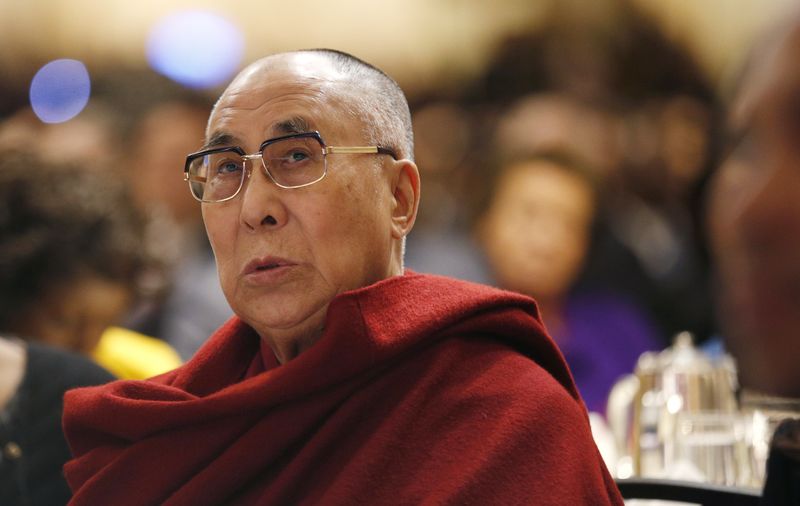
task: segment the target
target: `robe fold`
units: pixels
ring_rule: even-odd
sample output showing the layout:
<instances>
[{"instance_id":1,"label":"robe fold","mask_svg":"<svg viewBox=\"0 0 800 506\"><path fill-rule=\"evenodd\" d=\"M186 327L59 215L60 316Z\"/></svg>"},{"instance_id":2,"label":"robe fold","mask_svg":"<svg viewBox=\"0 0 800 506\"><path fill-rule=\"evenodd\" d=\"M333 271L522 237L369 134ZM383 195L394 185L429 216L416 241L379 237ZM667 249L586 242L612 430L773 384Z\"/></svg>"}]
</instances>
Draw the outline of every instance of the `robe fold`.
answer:
<instances>
[{"instance_id":1,"label":"robe fold","mask_svg":"<svg viewBox=\"0 0 800 506\"><path fill-rule=\"evenodd\" d=\"M585 409L561 354L543 328L534 301L521 295L440 277L409 273L337 296L329 305L323 335L311 348L282 366L262 348L255 332L235 316L219 329L187 364L148 381L118 381L108 385L69 391L65 397L64 429L75 458L64 467L75 505L327 504L623 504L593 442Z\"/></svg>"}]
</instances>

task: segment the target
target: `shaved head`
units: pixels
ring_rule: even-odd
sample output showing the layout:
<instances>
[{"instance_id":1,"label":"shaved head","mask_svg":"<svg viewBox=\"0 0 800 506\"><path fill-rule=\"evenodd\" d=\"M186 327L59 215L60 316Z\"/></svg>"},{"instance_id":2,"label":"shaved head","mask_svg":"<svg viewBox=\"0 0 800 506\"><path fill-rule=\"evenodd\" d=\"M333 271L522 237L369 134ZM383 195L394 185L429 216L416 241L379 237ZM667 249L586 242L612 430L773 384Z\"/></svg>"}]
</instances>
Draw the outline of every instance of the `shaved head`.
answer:
<instances>
[{"instance_id":1,"label":"shaved head","mask_svg":"<svg viewBox=\"0 0 800 506\"><path fill-rule=\"evenodd\" d=\"M406 97L396 81L381 70L366 62L345 52L328 49L309 49L276 54L265 57L253 63L240 73L231 85L240 84L244 80L257 80L263 76L262 72L287 58L309 56L309 70L336 83L339 89L330 91L339 95L340 104L343 111L361 124L365 138L370 144L392 148L399 158L413 160L414 156L414 144L410 111ZM317 57L330 63L330 69L323 69L314 61Z\"/></svg>"}]
</instances>

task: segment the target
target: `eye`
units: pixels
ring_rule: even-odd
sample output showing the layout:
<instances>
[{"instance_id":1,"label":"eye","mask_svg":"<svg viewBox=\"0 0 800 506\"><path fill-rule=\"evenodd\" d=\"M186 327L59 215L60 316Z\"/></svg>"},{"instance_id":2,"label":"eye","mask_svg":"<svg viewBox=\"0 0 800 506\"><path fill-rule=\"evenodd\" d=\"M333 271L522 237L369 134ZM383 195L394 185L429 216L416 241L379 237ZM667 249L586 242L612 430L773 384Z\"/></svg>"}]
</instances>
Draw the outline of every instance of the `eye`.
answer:
<instances>
[{"instance_id":1,"label":"eye","mask_svg":"<svg viewBox=\"0 0 800 506\"><path fill-rule=\"evenodd\" d=\"M279 171L286 173L298 173L308 171L317 168L322 162L322 147L316 139L303 137L291 137L270 143L263 149L262 156L274 176Z\"/></svg>"},{"instance_id":2,"label":"eye","mask_svg":"<svg viewBox=\"0 0 800 506\"><path fill-rule=\"evenodd\" d=\"M310 154L305 149L295 148L287 152L286 156L284 157L287 162L292 163L299 163L307 160L310 158Z\"/></svg>"},{"instance_id":3,"label":"eye","mask_svg":"<svg viewBox=\"0 0 800 506\"><path fill-rule=\"evenodd\" d=\"M220 160L215 164L215 174L222 176L233 174L237 174L243 170L242 161L228 158Z\"/></svg>"}]
</instances>

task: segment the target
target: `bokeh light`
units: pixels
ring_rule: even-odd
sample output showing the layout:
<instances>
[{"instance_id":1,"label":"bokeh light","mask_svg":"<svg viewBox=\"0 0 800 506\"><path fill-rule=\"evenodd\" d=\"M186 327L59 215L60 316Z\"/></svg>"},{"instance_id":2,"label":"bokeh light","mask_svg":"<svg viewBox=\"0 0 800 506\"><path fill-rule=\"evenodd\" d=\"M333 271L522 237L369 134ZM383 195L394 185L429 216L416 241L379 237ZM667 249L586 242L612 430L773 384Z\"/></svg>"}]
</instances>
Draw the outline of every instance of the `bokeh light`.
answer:
<instances>
[{"instance_id":1,"label":"bokeh light","mask_svg":"<svg viewBox=\"0 0 800 506\"><path fill-rule=\"evenodd\" d=\"M46 123L60 123L70 120L81 112L88 102L91 91L90 76L84 64L78 60L68 59L58 59L50 62L43 66L35 75L31 83L29 95L32 108L34 112L40 120Z\"/></svg>"},{"instance_id":2,"label":"bokeh light","mask_svg":"<svg viewBox=\"0 0 800 506\"><path fill-rule=\"evenodd\" d=\"M147 59L154 70L184 85L195 88L207 88L216 86L228 80L239 67L243 55L244 45L244 38L238 27L224 17L208 11L188 10L176 13L162 19L152 30L149 36L147 46Z\"/></svg>"}]
</instances>

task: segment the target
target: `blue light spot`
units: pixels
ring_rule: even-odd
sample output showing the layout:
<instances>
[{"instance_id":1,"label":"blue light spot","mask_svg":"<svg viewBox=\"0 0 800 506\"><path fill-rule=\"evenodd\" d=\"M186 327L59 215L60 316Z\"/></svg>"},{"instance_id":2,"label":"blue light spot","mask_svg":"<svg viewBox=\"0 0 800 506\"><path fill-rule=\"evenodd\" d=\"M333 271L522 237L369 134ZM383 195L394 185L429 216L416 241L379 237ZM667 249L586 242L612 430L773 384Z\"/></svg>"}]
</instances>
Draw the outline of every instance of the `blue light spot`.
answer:
<instances>
[{"instance_id":1,"label":"blue light spot","mask_svg":"<svg viewBox=\"0 0 800 506\"><path fill-rule=\"evenodd\" d=\"M221 16L207 11L189 10L179 12L162 19L152 30L149 36L147 46L147 59L154 70L184 85L195 88L207 88L219 85L228 80L239 67L243 55L244 45L244 38L237 26Z\"/></svg>"},{"instance_id":2,"label":"blue light spot","mask_svg":"<svg viewBox=\"0 0 800 506\"><path fill-rule=\"evenodd\" d=\"M40 120L46 123L60 123L70 120L81 112L89 100L91 89L90 77L85 65L79 61L71 59L58 59L50 62L43 66L35 75L31 83L29 95L32 108L34 112Z\"/></svg>"}]
</instances>

